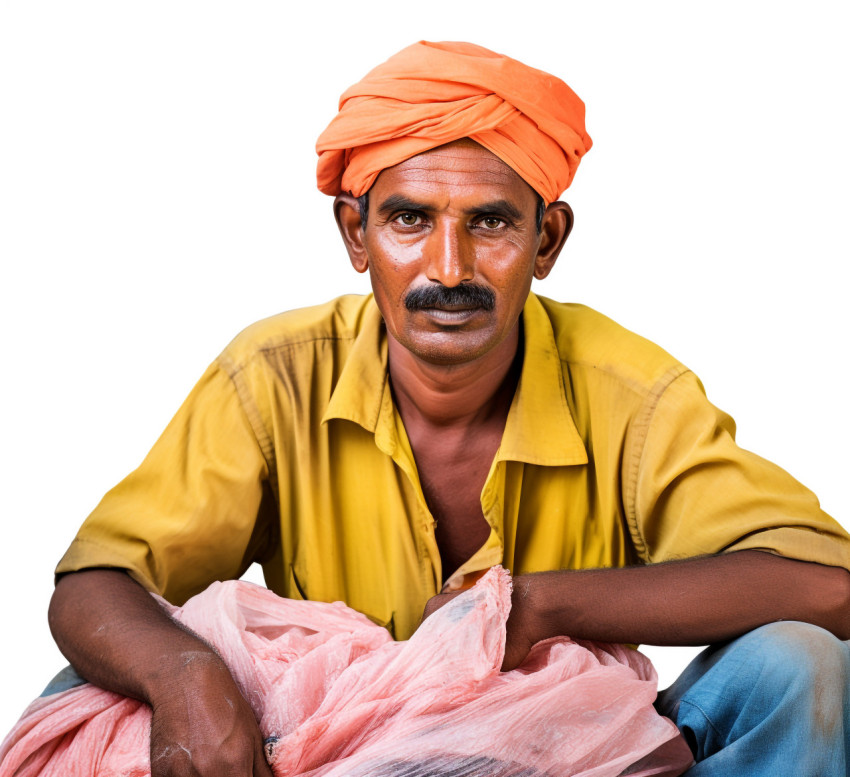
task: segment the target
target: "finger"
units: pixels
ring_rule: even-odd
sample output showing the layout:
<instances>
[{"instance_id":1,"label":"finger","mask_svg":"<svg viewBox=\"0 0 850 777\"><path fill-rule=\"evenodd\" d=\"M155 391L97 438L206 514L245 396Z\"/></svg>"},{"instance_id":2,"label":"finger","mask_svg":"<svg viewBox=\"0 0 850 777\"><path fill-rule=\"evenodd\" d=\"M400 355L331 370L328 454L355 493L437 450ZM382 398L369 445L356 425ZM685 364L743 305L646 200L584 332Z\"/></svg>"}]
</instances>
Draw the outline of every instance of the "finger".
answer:
<instances>
[{"instance_id":1,"label":"finger","mask_svg":"<svg viewBox=\"0 0 850 777\"><path fill-rule=\"evenodd\" d=\"M253 777L274 777L267 760L267 753L271 755L278 738L268 738L265 743L255 746L254 752Z\"/></svg>"}]
</instances>

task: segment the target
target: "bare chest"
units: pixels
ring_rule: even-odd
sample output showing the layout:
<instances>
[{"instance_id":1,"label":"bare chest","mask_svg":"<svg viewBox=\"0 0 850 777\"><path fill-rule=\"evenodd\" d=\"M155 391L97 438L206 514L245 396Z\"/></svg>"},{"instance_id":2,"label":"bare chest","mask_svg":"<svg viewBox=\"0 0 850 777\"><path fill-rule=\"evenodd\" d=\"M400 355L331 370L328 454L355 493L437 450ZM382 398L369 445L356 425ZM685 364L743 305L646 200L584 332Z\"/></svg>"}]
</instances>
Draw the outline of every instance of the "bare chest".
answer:
<instances>
[{"instance_id":1,"label":"bare chest","mask_svg":"<svg viewBox=\"0 0 850 777\"><path fill-rule=\"evenodd\" d=\"M490 529L481 509L480 496L501 438L501 429L486 430L471 440L459 438L438 440L434 437L412 442L423 493L436 524L435 533L442 560L444 580L480 549L489 537Z\"/></svg>"}]
</instances>

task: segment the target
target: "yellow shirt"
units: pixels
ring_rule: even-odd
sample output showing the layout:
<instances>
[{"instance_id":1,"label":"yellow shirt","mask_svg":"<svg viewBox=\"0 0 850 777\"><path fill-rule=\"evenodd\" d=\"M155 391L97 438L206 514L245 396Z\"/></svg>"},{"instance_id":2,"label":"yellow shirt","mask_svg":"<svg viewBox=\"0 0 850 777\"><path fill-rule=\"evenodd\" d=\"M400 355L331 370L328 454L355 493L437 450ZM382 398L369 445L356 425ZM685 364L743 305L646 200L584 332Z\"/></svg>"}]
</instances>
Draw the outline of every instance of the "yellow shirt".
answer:
<instances>
[{"instance_id":1,"label":"yellow shirt","mask_svg":"<svg viewBox=\"0 0 850 777\"><path fill-rule=\"evenodd\" d=\"M386 332L372 297L345 296L319 307L293 311L262 321L243 331L208 369L139 468L108 493L86 521L56 570L60 573L96 566L126 568L139 583L178 604L216 580L239 577L254 560L262 563L268 586L284 597L346 602L405 639L415 630L426 601L440 590L443 574L431 515L423 496L409 442L393 402L388 378ZM452 578L500 563L517 574L541 570L623 566L742 549L759 549L829 565L850 567L850 537L820 509L815 496L778 467L736 446L732 419L708 403L697 377L663 350L586 307L556 302L531 294L523 311L524 357L521 375L500 445L481 494L481 508L492 530L486 543Z\"/></svg>"}]
</instances>

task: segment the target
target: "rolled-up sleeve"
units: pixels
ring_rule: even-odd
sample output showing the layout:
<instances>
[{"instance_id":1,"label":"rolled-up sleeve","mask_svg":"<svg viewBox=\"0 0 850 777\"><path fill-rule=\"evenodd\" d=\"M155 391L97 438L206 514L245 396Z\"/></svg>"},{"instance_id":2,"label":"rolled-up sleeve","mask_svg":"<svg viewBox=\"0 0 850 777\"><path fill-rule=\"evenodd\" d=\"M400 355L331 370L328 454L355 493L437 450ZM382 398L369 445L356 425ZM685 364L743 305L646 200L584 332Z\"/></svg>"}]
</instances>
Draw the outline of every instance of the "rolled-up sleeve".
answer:
<instances>
[{"instance_id":1,"label":"rolled-up sleeve","mask_svg":"<svg viewBox=\"0 0 850 777\"><path fill-rule=\"evenodd\" d=\"M796 559L850 568L850 538L838 523L821 509L816 496L780 467L736 445L734 420L708 402L701 384L692 372L683 372L648 397L639 422L641 427L626 461L626 477L631 486L626 505L627 518L639 554L647 563L745 549L761 550Z\"/></svg>"},{"instance_id":2,"label":"rolled-up sleeve","mask_svg":"<svg viewBox=\"0 0 850 777\"><path fill-rule=\"evenodd\" d=\"M140 466L109 492L86 520L56 570L59 574L95 567L125 568L143 587L157 592L178 605L216 579L238 578L263 551L270 525L272 495L268 485L268 466L230 376L215 363L204 374Z\"/></svg>"}]
</instances>

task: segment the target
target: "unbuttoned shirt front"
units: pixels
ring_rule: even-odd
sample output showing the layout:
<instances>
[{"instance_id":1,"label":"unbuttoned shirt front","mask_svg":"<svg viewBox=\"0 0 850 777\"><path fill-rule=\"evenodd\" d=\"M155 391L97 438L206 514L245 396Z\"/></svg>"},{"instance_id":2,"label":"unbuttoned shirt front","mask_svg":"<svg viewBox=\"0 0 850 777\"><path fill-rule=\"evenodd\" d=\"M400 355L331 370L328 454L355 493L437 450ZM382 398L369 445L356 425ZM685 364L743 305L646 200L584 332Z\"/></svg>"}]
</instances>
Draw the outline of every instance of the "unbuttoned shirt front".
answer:
<instances>
[{"instance_id":1,"label":"unbuttoned shirt front","mask_svg":"<svg viewBox=\"0 0 850 777\"><path fill-rule=\"evenodd\" d=\"M57 569L57 574L92 567L122 567L145 587L178 604L216 580L238 578L254 560L262 565L268 587L287 598L345 602L404 639L416 629L426 601L442 589L443 573L432 517L424 497L409 440L392 398L385 327L372 297L345 296L322 306L289 312L261 321L241 333L210 366L139 468L108 493L84 524ZM481 493L481 510L491 529L488 540L447 582L500 563L516 574L547 570L616 567L746 549L757 549L834 566L850 567L850 539L838 523L821 511L815 496L780 468L734 444L734 421L709 403L696 376L663 350L585 306L556 302L531 294L522 313L523 366L501 442Z\"/></svg>"}]
</instances>

